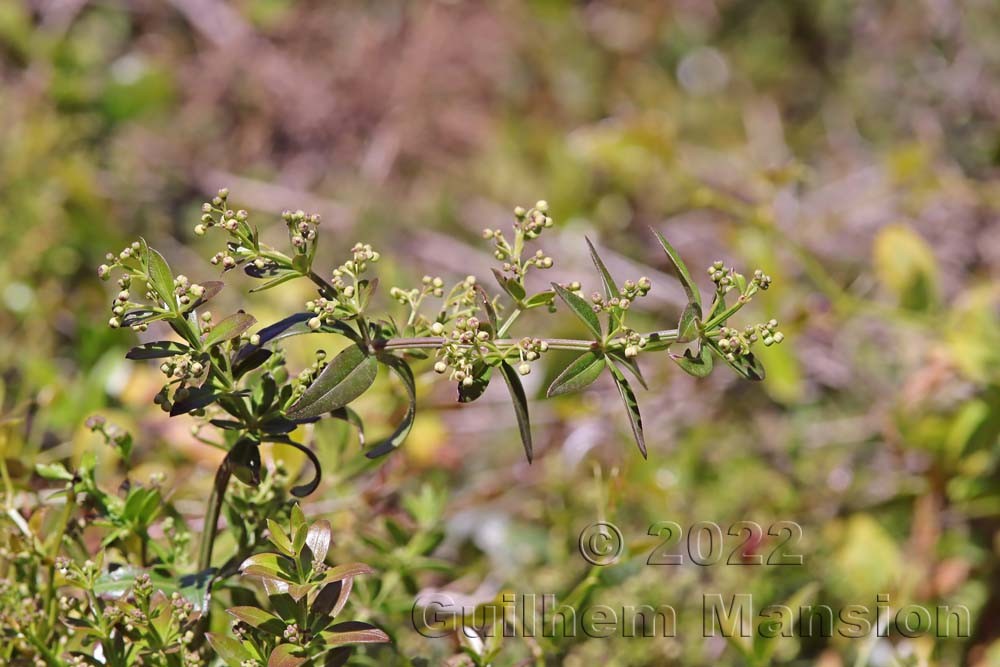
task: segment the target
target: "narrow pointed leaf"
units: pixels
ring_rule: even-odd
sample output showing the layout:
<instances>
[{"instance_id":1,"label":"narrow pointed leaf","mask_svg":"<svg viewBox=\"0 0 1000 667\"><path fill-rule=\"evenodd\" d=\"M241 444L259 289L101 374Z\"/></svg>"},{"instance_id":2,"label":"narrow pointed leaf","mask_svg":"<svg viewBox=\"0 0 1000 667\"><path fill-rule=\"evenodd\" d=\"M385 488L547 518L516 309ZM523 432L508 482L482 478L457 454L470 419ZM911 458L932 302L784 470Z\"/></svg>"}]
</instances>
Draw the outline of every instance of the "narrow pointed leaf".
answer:
<instances>
[{"instance_id":1,"label":"narrow pointed leaf","mask_svg":"<svg viewBox=\"0 0 1000 667\"><path fill-rule=\"evenodd\" d=\"M407 393L408 403L407 410L402 421L390 437L374 445L372 449L366 452L366 456L372 459L386 454L400 446L408 435L412 427L416 411L416 394L415 381L412 371L407 363L402 359L388 353L380 358L383 363L395 372L402 381Z\"/></svg>"},{"instance_id":2,"label":"narrow pointed leaf","mask_svg":"<svg viewBox=\"0 0 1000 667\"><path fill-rule=\"evenodd\" d=\"M174 295L174 278L168 264L161 254L154 249L149 247L147 257L147 275L149 279L149 285L167 305L170 309L176 311L177 304Z\"/></svg>"},{"instance_id":3,"label":"narrow pointed leaf","mask_svg":"<svg viewBox=\"0 0 1000 667\"><path fill-rule=\"evenodd\" d=\"M366 564L362 563L349 563L331 567L324 573L322 581L325 583L330 583L352 577L369 574L374 574L376 571Z\"/></svg>"},{"instance_id":4,"label":"narrow pointed leaf","mask_svg":"<svg viewBox=\"0 0 1000 667\"><path fill-rule=\"evenodd\" d=\"M331 523L325 520L318 520L310 525L307 532L306 543L312 553L315 560L319 562L325 561L331 543L332 533Z\"/></svg>"},{"instance_id":5,"label":"narrow pointed leaf","mask_svg":"<svg viewBox=\"0 0 1000 667\"><path fill-rule=\"evenodd\" d=\"M527 400L521 381L514 368L502 361L499 367L508 387L513 404L523 446L529 463L533 461L533 449Z\"/></svg>"},{"instance_id":6,"label":"narrow pointed leaf","mask_svg":"<svg viewBox=\"0 0 1000 667\"><path fill-rule=\"evenodd\" d=\"M502 273L497 269L493 267L492 272L501 288L516 302L519 303L525 298L526 293L521 285L515 280L504 277Z\"/></svg>"},{"instance_id":7,"label":"narrow pointed leaf","mask_svg":"<svg viewBox=\"0 0 1000 667\"><path fill-rule=\"evenodd\" d=\"M699 290L692 278L686 266L676 251L658 230L652 229L654 234L667 255L675 270L687 296L689 302L697 304L699 310L697 315L701 316L701 298Z\"/></svg>"},{"instance_id":8,"label":"narrow pointed leaf","mask_svg":"<svg viewBox=\"0 0 1000 667\"><path fill-rule=\"evenodd\" d=\"M648 386L639 366L636 358L627 357L622 349L615 349L608 352L608 356L615 360L619 366L627 368L644 389L648 390Z\"/></svg>"},{"instance_id":9,"label":"narrow pointed leaf","mask_svg":"<svg viewBox=\"0 0 1000 667\"><path fill-rule=\"evenodd\" d=\"M207 281L200 284L203 289L203 294L194 301L183 307L182 312L186 313L194 309L198 308L218 294L224 287L223 281Z\"/></svg>"},{"instance_id":10,"label":"narrow pointed leaf","mask_svg":"<svg viewBox=\"0 0 1000 667\"><path fill-rule=\"evenodd\" d=\"M125 355L127 359L135 360L164 358L184 353L190 350L189 346L173 341L160 341L147 343L133 348Z\"/></svg>"},{"instance_id":11,"label":"narrow pointed leaf","mask_svg":"<svg viewBox=\"0 0 1000 667\"><path fill-rule=\"evenodd\" d=\"M377 372L377 360L357 345L352 345L341 352L333 359L288 411L287 418L295 420L319 416L345 406L365 392L374 382Z\"/></svg>"},{"instance_id":12,"label":"narrow pointed leaf","mask_svg":"<svg viewBox=\"0 0 1000 667\"><path fill-rule=\"evenodd\" d=\"M697 356L689 350L685 350L684 355L677 355L671 354L670 358L681 367L684 371L693 376L699 378L708 376L711 372L713 368L713 358L709 346L702 344L699 348Z\"/></svg>"},{"instance_id":13,"label":"narrow pointed leaf","mask_svg":"<svg viewBox=\"0 0 1000 667\"><path fill-rule=\"evenodd\" d=\"M590 251L591 259L601 275L605 296L609 299L616 297L620 297L620 293L611 275L606 266L599 256L592 242L587 238L586 240Z\"/></svg>"},{"instance_id":14,"label":"narrow pointed leaf","mask_svg":"<svg viewBox=\"0 0 1000 667\"><path fill-rule=\"evenodd\" d=\"M277 617L264 610L254 606L236 606L225 610L236 619L252 627L257 628L276 635L281 636L286 626L286 624Z\"/></svg>"},{"instance_id":15,"label":"narrow pointed leaf","mask_svg":"<svg viewBox=\"0 0 1000 667\"><path fill-rule=\"evenodd\" d=\"M328 631L321 633L327 646L337 646L360 643L383 643L391 641L385 632L367 623L356 621L350 621L332 625Z\"/></svg>"},{"instance_id":16,"label":"narrow pointed leaf","mask_svg":"<svg viewBox=\"0 0 1000 667\"><path fill-rule=\"evenodd\" d=\"M204 337L203 345L207 348L239 336L245 332L256 323L256 319L252 316L244 312L240 311L226 318L214 326L208 334Z\"/></svg>"},{"instance_id":17,"label":"narrow pointed leaf","mask_svg":"<svg viewBox=\"0 0 1000 667\"><path fill-rule=\"evenodd\" d=\"M346 577L340 580L326 584L317 595L311 609L311 613L321 616L336 617L340 612L348 600L353 584L353 577Z\"/></svg>"},{"instance_id":18,"label":"narrow pointed leaf","mask_svg":"<svg viewBox=\"0 0 1000 667\"><path fill-rule=\"evenodd\" d=\"M606 365L606 360L603 352L587 351L578 357L559 374L548 388L547 397L552 397L581 390L594 382L603 371Z\"/></svg>"},{"instance_id":19,"label":"narrow pointed leaf","mask_svg":"<svg viewBox=\"0 0 1000 667\"><path fill-rule=\"evenodd\" d=\"M585 300L574 293L555 283L552 283L553 288L558 296L565 302L570 309L586 326L596 340L602 340L602 335L601 325L596 314L591 306Z\"/></svg>"},{"instance_id":20,"label":"narrow pointed leaf","mask_svg":"<svg viewBox=\"0 0 1000 667\"><path fill-rule=\"evenodd\" d=\"M229 667L241 667L244 661L250 660L254 658L253 654L239 641L231 637L225 635L214 633L207 633L206 637L212 648L225 663Z\"/></svg>"},{"instance_id":21,"label":"narrow pointed leaf","mask_svg":"<svg viewBox=\"0 0 1000 667\"><path fill-rule=\"evenodd\" d=\"M647 451L644 439L642 423L637 401L633 391L621 371L613 363L608 365L616 384L622 399L625 405L632 430L637 445L643 457L647 459Z\"/></svg>"},{"instance_id":22,"label":"narrow pointed leaf","mask_svg":"<svg viewBox=\"0 0 1000 667\"><path fill-rule=\"evenodd\" d=\"M497 328L498 324L496 311L489 297L480 284L476 284L474 288L480 304L487 316L487 320L495 332Z\"/></svg>"},{"instance_id":23,"label":"narrow pointed leaf","mask_svg":"<svg viewBox=\"0 0 1000 667\"><path fill-rule=\"evenodd\" d=\"M205 387L190 387L187 394L183 399L174 402L171 407L170 416L175 416L193 411L207 406L214 402L219 396L212 389Z\"/></svg>"}]
</instances>

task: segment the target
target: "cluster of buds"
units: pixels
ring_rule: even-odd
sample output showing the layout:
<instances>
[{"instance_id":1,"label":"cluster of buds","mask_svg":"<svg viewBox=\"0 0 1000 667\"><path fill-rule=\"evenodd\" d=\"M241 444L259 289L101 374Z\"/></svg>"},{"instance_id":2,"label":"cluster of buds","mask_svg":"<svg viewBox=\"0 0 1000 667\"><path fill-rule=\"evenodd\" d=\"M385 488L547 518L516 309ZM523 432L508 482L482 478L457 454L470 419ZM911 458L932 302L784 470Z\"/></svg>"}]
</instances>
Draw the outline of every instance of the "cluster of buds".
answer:
<instances>
[{"instance_id":1,"label":"cluster of buds","mask_svg":"<svg viewBox=\"0 0 1000 667\"><path fill-rule=\"evenodd\" d=\"M480 359L484 350L481 346L490 340L490 332L482 329L480 320L476 316L456 318L454 327L447 337L444 345L439 349L438 358L433 370L441 375L451 369L450 379L469 385L473 383L472 368L474 363ZM436 321L431 327L432 334L444 334L444 325Z\"/></svg>"},{"instance_id":2,"label":"cluster of buds","mask_svg":"<svg viewBox=\"0 0 1000 667\"><path fill-rule=\"evenodd\" d=\"M770 286L772 280L770 276L765 274L762 270L758 269L753 273L752 283L757 285L762 290L767 290Z\"/></svg>"},{"instance_id":3,"label":"cluster of buds","mask_svg":"<svg viewBox=\"0 0 1000 667\"><path fill-rule=\"evenodd\" d=\"M337 311L341 304L340 300L321 297L316 299L306 302L305 309L311 312L315 315L307 321L307 326L311 329L315 331L321 328L324 322L334 322L345 314Z\"/></svg>"},{"instance_id":4,"label":"cluster of buds","mask_svg":"<svg viewBox=\"0 0 1000 667\"><path fill-rule=\"evenodd\" d=\"M176 591L171 594L170 601L170 606L171 614L175 622L180 626L187 624L191 619L195 611L194 604Z\"/></svg>"},{"instance_id":5,"label":"cluster of buds","mask_svg":"<svg viewBox=\"0 0 1000 667\"><path fill-rule=\"evenodd\" d=\"M309 366L300 371L296 378L292 381L293 388L292 392L293 398L297 398L302 395L305 391L315 380L327 365L327 352L321 349L316 351L315 356L315 361Z\"/></svg>"},{"instance_id":6,"label":"cluster of buds","mask_svg":"<svg viewBox=\"0 0 1000 667\"><path fill-rule=\"evenodd\" d=\"M351 249L352 257L333 271L333 287L349 297L353 297L354 286L347 283L344 277L357 278L367 270L369 262L378 263L381 254L374 250L370 244L363 244L358 242Z\"/></svg>"},{"instance_id":7,"label":"cluster of buds","mask_svg":"<svg viewBox=\"0 0 1000 667\"><path fill-rule=\"evenodd\" d=\"M712 281L716 286L716 291L725 294L735 287L735 281L732 275L733 269L726 267L721 260L717 260L709 267L707 271Z\"/></svg>"},{"instance_id":8,"label":"cluster of buds","mask_svg":"<svg viewBox=\"0 0 1000 667\"><path fill-rule=\"evenodd\" d=\"M105 257L107 263L101 264L98 268L98 276L103 280L107 280L110 275L112 268L136 256L142 246L137 240L126 247L117 254L109 252Z\"/></svg>"},{"instance_id":9,"label":"cluster of buds","mask_svg":"<svg viewBox=\"0 0 1000 667\"><path fill-rule=\"evenodd\" d=\"M172 356L161 363L160 369L168 378L176 380L185 380L200 377L205 369L204 364L185 353Z\"/></svg>"},{"instance_id":10,"label":"cluster of buds","mask_svg":"<svg viewBox=\"0 0 1000 667\"><path fill-rule=\"evenodd\" d=\"M304 638L302 633L297 624L293 623L284 628L283 635L285 640L293 644L300 644Z\"/></svg>"},{"instance_id":11,"label":"cluster of buds","mask_svg":"<svg viewBox=\"0 0 1000 667\"><path fill-rule=\"evenodd\" d=\"M631 358L637 357L639 353L648 343L648 338L642 336L634 330L626 329L622 337L623 341L623 352L626 357Z\"/></svg>"},{"instance_id":12,"label":"cluster of buds","mask_svg":"<svg viewBox=\"0 0 1000 667\"><path fill-rule=\"evenodd\" d=\"M537 360L542 353L548 351L549 347L546 341L536 338L525 337L520 340L517 345L521 361L517 367L517 370L520 375L528 375L531 370L530 362Z\"/></svg>"},{"instance_id":13,"label":"cluster of buds","mask_svg":"<svg viewBox=\"0 0 1000 667\"><path fill-rule=\"evenodd\" d=\"M241 225L245 226L248 219L248 213L244 210L234 210L229 208L227 200L230 192L226 187L218 191L216 196L209 202L205 202L202 206L202 214L199 222L194 228L194 233L199 236L204 235L209 228L219 227L229 232L234 233L240 229Z\"/></svg>"},{"instance_id":14,"label":"cluster of buds","mask_svg":"<svg viewBox=\"0 0 1000 667\"><path fill-rule=\"evenodd\" d=\"M306 254L310 244L315 243L318 233L317 228L320 222L320 216L316 214L306 214L303 210L289 211L282 212L282 218L288 227L291 244L299 254Z\"/></svg>"},{"instance_id":15,"label":"cluster of buds","mask_svg":"<svg viewBox=\"0 0 1000 667\"><path fill-rule=\"evenodd\" d=\"M444 293L444 283L442 278L425 275L422 279L420 288L414 288L407 290L397 287L392 287L389 291L390 297L403 305L417 305L426 296L443 297Z\"/></svg>"},{"instance_id":16,"label":"cluster of buds","mask_svg":"<svg viewBox=\"0 0 1000 667\"><path fill-rule=\"evenodd\" d=\"M191 283L189 279L184 275L178 275L174 280L174 293L179 303L183 306L189 305L192 301L196 301L203 295L205 290L202 285L195 283Z\"/></svg>"},{"instance_id":17,"label":"cluster of buds","mask_svg":"<svg viewBox=\"0 0 1000 667\"><path fill-rule=\"evenodd\" d=\"M777 329L779 323L774 318L765 323L753 325L747 325L742 331L729 327L721 327L718 343L720 349L725 353L728 360L733 361L748 354L753 344L759 340L766 346L783 342L784 334Z\"/></svg>"},{"instance_id":18,"label":"cluster of buds","mask_svg":"<svg viewBox=\"0 0 1000 667\"><path fill-rule=\"evenodd\" d=\"M210 263L214 265L221 265L224 271L230 270L236 267L239 261L232 254L227 251L219 251L210 259Z\"/></svg>"},{"instance_id":19,"label":"cluster of buds","mask_svg":"<svg viewBox=\"0 0 1000 667\"><path fill-rule=\"evenodd\" d=\"M548 203L544 200L539 200L533 208L526 210L522 207L515 207L514 214L516 219L515 227L522 230L526 239L534 239L538 237L544 229L553 226L553 219L547 215L549 210Z\"/></svg>"},{"instance_id":20,"label":"cluster of buds","mask_svg":"<svg viewBox=\"0 0 1000 667\"><path fill-rule=\"evenodd\" d=\"M628 279L620 289L621 296L608 299L598 292L593 292L590 298L593 310L597 312L616 310L621 311L628 310L636 299L647 296L652 286L650 279L644 276L635 281Z\"/></svg>"}]
</instances>

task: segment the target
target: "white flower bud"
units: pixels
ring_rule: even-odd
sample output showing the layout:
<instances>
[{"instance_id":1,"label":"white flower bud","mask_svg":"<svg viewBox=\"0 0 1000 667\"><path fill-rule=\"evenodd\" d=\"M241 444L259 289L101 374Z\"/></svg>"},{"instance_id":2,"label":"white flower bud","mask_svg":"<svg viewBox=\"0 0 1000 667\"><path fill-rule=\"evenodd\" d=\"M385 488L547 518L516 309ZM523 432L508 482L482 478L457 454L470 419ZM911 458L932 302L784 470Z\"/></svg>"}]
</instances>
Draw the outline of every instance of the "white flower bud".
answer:
<instances>
[{"instance_id":1,"label":"white flower bud","mask_svg":"<svg viewBox=\"0 0 1000 667\"><path fill-rule=\"evenodd\" d=\"M434 322L430 328L431 332L436 335L440 335L444 330L442 323L438 322Z\"/></svg>"},{"instance_id":2,"label":"white flower bud","mask_svg":"<svg viewBox=\"0 0 1000 667\"><path fill-rule=\"evenodd\" d=\"M444 373L447 369L446 363L442 361L439 361L434 364L434 371L437 373Z\"/></svg>"},{"instance_id":3,"label":"white flower bud","mask_svg":"<svg viewBox=\"0 0 1000 667\"><path fill-rule=\"evenodd\" d=\"M319 317L312 317L307 323L309 328L313 330L318 330L321 326L322 323Z\"/></svg>"},{"instance_id":4,"label":"white flower bud","mask_svg":"<svg viewBox=\"0 0 1000 667\"><path fill-rule=\"evenodd\" d=\"M518 373L521 375L528 375L531 370L530 364L526 362L522 362L517 368Z\"/></svg>"}]
</instances>

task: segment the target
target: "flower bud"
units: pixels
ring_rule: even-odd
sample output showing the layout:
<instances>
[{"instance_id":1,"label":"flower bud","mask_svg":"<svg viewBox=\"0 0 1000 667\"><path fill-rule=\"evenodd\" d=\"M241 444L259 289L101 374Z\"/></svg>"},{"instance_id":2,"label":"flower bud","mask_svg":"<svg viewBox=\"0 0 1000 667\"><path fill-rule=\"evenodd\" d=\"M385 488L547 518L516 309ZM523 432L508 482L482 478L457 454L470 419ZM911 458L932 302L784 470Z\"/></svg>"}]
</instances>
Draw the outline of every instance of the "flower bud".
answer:
<instances>
[{"instance_id":1,"label":"flower bud","mask_svg":"<svg viewBox=\"0 0 1000 667\"><path fill-rule=\"evenodd\" d=\"M523 376L529 374L531 370L530 364L526 362L522 362L517 368L518 373Z\"/></svg>"},{"instance_id":2,"label":"flower bud","mask_svg":"<svg viewBox=\"0 0 1000 667\"><path fill-rule=\"evenodd\" d=\"M313 330L317 330L320 328L322 323L319 317L314 317L309 319L307 324L309 328Z\"/></svg>"},{"instance_id":3,"label":"flower bud","mask_svg":"<svg viewBox=\"0 0 1000 667\"><path fill-rule=\"evenodd\" d=\"M434 322L430 328L431 332L436 335L440 335L444 330L442 323L438 322Z\"/></svg>"}]
</instances>

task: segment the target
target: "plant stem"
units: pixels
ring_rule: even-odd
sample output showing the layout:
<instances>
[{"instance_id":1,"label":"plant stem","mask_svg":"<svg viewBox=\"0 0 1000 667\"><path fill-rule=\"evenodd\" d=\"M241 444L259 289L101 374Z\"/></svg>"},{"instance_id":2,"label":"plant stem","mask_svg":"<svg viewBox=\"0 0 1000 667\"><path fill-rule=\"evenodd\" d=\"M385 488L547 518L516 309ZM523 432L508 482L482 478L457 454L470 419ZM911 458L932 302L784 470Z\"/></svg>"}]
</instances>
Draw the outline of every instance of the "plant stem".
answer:
<instances>
[{"instance_id":1,"label":"plant stem","mask_svg":"<svg viewBox=\"0 0 1000 667\"><path fill-rule=\"evenodd\" d=\"M218 468L206 510L204 525L200 544L199 561L198 568L200 572L210 568L214 543L217 533L220 514L224 496L231 474L231 467L228 456Z\"/></svg>"},{"instance_id":2,"label":"plant stem","mask_svg":"<svg viewBox=\"0 0 1000 667\"><path fill-rule=\"evenodd\" d=\"M444 346L448 341L443 337L418 337L410 338L379 339L372 341L372 345L379 350L435 349ZM579 350L583 351L601 348L601 343L591 340L550 338L541 340L547 344L550 349L571 350ZM673 329L651 332L643 335L650 340L645 350L655 350L662 349L677 341L678 331ZM516 346L521 339L506 338L502 338L489 341L497 347ZM624 346L624 338L615 338L603 345L603 349L616 349Z\"/></svg>"}]
</instances>

